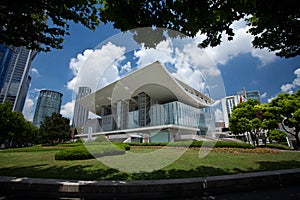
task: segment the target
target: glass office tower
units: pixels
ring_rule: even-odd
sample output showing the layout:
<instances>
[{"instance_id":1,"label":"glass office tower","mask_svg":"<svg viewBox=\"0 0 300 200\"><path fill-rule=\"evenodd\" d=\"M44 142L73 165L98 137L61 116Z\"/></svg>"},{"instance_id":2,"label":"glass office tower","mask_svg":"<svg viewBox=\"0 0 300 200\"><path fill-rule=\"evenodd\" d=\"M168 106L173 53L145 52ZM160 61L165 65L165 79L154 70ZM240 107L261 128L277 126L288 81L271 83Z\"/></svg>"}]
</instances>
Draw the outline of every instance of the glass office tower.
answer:
<instances>
[{"instance_id":1,"label":"glass office tower","mask_svg":"<svg viewBox=\"0 0 300 200\"><path fill-rule=\"evenodd\" d=\"M37 53L36 51L29 50L24 47L9 47L2 45L0 47L0 65L1 63L0 72L0 103L4 103L5 101L10 100L13 106L12 109L14 111L22 112L24 106L30 83L31 77L29 76L30 68L32 62Z\"/></svg>"},{"instance_id":2,"label":"glass office tower","mask_svg":"<svg viewBox=\"0 0 300 200\"><path fill-rule=\"evenodd\" d=\"M46 116L50 116L54 113L60 113L62 98L63 94L60 93L55 91L47 90L41 90L39 95L35 111L33 121L33 125L37 126L35 127L40 127L41 124L44 120Z\"/></svg>"}]
</instances>

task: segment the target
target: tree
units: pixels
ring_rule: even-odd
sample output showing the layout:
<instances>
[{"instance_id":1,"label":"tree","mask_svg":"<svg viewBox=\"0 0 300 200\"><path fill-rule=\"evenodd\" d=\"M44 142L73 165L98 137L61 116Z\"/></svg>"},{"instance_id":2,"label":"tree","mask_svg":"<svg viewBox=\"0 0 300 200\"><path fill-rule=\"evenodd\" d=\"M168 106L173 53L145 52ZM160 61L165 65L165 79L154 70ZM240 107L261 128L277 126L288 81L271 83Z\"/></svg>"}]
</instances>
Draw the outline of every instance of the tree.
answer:
<instances>
[{"instance_id":1,"label":"tree","mask_svg":"<svg viewBox=\"0 0 300 200\"><path fill-rule=\"evenodd\" d=\"M238 104L234 109L230 118L229 129L235 134L241 134L246 133L250 135L253 145L259 145L258 139L262 139L266 145L266 138L270 130L278 128L278 122L274 118L275 114L272 114L272 109L266 104L261 104L255 100L250 99L245 102Z\"/></svg>"},{"instance_id":2,"label":"tree","mask_svg":"<svg viewBox=\"0 0 300 200\"><path fill-rule=\"evenodd\" d=\"M282 127L285 131L286 132L295 137L295 144L294 148L299 148L300 146L300 141L299 137L300 131L300 89L293 94L278 94L276 98L275 98L270 102L270 106L275 107L273 108L277 110L277 112L280 117L278 117L278 122L281 123Z\"/></svg>"},{"instance_id":3,"label":"tree","mask_svg":"<svg viewBox=\"0 0 300 200\"><path fill-rule=\"evenodd\" d=\"M24 117L21 113L17 112L13 112L11 109L12 105L10 101L8 101L3 104L0 104L0 114L1 112L0 119L0 144L6 143L7 146L14 147L12 146L18 147L25 146L36 143L37 141L37 128L34 127L30 122L26 121Z\"/></svg>"},{"instance_id":4,"label":"tree","mask_svg":"<svg viewBox=\"0 0 300 200\"><path fill-rule=\"evenodd\" d=\"M30 49L34 49L38 51L48 51L52 48L62 48L63 37L69 34L69 25L70 21L82 24L89 29L94 30L99 25L98 8L98 0L65 0L55 1L51 0L33 1L22 1L2 0L0 7L0 43L5 43L6 45L21 46L25 46Z\"/></svg>"},{"instance_id":5,"label":"tree","mask_svg":"<svg viewBox=\"0 0 300 200\"><path fill-rule=\"evenodd\" d=\"M206 35L206 39L201 43L202 47L212 46L213 47L221 44L222 32L227 35L228 40L232 40L234 35L231 25L237 20L244 19L251 27L249 31L254 37L253 44L254 48L265 48L275 52L279 56L288 58L297 56L300 52L300 30L299 21L300 15L298 1L294 0L277 1L271 0L258 1L240 0L230 0L226 1L214 0L192 0L188 1L176 0L69 0L54 1L52 0L34 1L14 1L2 0L0 8L0 43L17 46L26 46L31 49L48 51L52 48L62 48L63 37L69 33L69 22L81 23L86 27L93 30L99 25L100 21L105 23L109 22L113 22L115 28L125 31L140 27L161 27L175 30L189 36L195 36L200 30L200 33Z\"/></svg>"},{"instance_id":6,"label":"tree","mask_svg":"<svg viewBox=\"0 0 300 200\"><path fill-rule=\"evenodd\" d=\"M70 139L70 132L71 128L69 124L70 124L70 120L67 118L61 116L63 115L56 113L54 113L50 116L46 116L44 122L42 122L39 131L40 142L45 143L52 145L56 143L57 142L62 142L66 140Z\"/></svg>"},{"instance_id":7,"label":"tree","mask_svg":"<svg viewBox=\"0 0 300 200\"><path fill-rule=\"evenodd\" d=\"M288 58L296 56L300 54L300 11L298 1L294 0L276 1L269 0L259 1L235 0L222 1L216 0L208 0L204 1L194 0L187 1L175 0L134 0L100 0L101 4L100 9L100 20L104 22L113 22L115 28L119 28L123 31L140 27L161 27L175 30L189 36L195 36L200 29L200 34L206 34L206 39L201 43L201 47L214 46L220 45L223 32L227 35L228 40L232 40L234 35L233 29L230 25L234 22L241 19L245 19L247 23L251 27L249 31L254 37L253 44L254 48L265 48L275 52L279 56Z\"/></svg>"}]
</instances>

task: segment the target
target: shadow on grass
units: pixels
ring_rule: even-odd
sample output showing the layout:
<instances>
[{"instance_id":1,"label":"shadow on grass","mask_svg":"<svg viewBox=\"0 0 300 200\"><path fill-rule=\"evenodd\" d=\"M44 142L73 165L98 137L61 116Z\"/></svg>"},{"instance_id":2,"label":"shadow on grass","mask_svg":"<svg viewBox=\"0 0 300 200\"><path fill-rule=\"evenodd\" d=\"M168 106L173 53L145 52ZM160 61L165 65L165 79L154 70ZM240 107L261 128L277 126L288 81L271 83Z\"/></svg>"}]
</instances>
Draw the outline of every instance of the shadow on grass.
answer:
<instances>
[{"instance_id":1,"label":"shadow on grass","mask_svg":"<svg viewBox=\"0 0 300 200\"><path fill-rule=\"evenodd\" d=\"M63 166L53 166L47 167L47 165L39 165L16 167L4 168L0 168L0 175L5 176L27 177L38 178L51 178L58 179L81 180L146 180L169 179L189 178L202 177L224 175L230 174L245 173L263 171L268 171L284 169L296 168L300 168L300 162L291 160L292 161L270 162L259 162L259 168L254 168L242 169L236 168L230 169L224 169L206 166L202 166L189 170L174 169L166 170L163 169L147 173L134 173L130 174L113 169L109 168L103 169L104 168L99 169L93 165L85 165Z\"/></svg>"}]
</instances>

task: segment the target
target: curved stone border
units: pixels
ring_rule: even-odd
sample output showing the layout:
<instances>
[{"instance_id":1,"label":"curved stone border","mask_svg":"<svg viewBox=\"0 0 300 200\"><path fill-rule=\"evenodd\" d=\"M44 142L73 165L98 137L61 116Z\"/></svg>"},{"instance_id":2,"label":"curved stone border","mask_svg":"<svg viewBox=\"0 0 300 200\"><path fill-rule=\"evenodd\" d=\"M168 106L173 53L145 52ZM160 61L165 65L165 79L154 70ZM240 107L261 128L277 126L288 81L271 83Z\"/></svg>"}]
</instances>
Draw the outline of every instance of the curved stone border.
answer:
<instances>
[{"instance_id":1,"label":"curved stone border","mask_svg":"<svg viewBox=\"0 0 300 200\"><path fill-rule=\"evenodd\" d=\"M211 195L236 191L245 191L253 189L272 187L283 185L287 185L299 183L300 177L300 168L294 169L252 173L217 176L200 178L180 179L159 180L133 181L78 181L51 179L27 178L5 177L7 176L0 177L0 194L10 197L39 197L44 199L55 198L76 198L93 199L97 198L106 199L147 199L190 198Z\"/></svg>"}]
</instances>

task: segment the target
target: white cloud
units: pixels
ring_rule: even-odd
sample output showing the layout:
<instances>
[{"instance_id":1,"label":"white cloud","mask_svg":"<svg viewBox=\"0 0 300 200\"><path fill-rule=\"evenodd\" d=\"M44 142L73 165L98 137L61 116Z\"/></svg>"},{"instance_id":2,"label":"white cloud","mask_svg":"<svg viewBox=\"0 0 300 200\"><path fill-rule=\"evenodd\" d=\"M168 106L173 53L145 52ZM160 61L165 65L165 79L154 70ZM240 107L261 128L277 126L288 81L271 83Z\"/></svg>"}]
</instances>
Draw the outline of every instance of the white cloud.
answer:
<instances>
[{"instance_id":1,"label":"white cloud","mask_svg":"<svg viewBox=\"0 0 300 200\"><path fill-rule=\"evenodd\" d=\"M26 120L31 121L33 120L34 112L34 100L29 97L29 95L27 95L24 106L23 110L23 114Z\"/></svg>"},{"instance_id":2,"label":"white cloud","mask_svg":"<svg viewBox=\"0 0 300 200\"><path fill-rule=\"evenodd\" d=\"M173 63L172 52L173 52L172 43L169 38L166 40L162 41L157 45L156 49L152 48L146 48L143 46L138 50L134 52L134 56L137 58L138 58L137 64L139 67L148 65L156 61L160 61L163 64L168 62Z\"/></svg>"},{"instance_id":3,"label":"white cloud","mask_svg":"<svg viewBox=\"0 0 300 200\"><path fill-rule=\"evenodd\" d=\"M275 53L270 52L266 49L255 49L252 44L254 38L251 34L247 33L249 26L246 26L244 20L239 20L241 21L234 22L232 26L234 30L235 35L232 41L228 41L225 34L222 35L222 41L220 45L216 47L209 47L205 48L205 50L214 63L223 65L227 63L227 62L240 54L245 53L251 53L252 57L258 58L261 63L261 66L264 66L274 61L276 57ZM196 40L200 42L202 40Z\"/></svg>"},{"instance_id":4,"label":"white cloud","mask_svg":"<svg viewBox=\"0 0 300 200\"><path fill-rule=\"evenodd\" d=\"M284 92L292 93L294 91L292 90L300 86L300 68L299 68L295 70L294 73L296 76L296 78L291 82L293 83L288 83L281 86L281 91Z\"/></svg>"},{"instance_id":5,"label":"white cloud","mask_svg":"<svg viewBox=\"0 0 300 200\"><path fill-rule=\"evenodd\" d=\"M40 75L39 71L35 68L31 68L30 72L31 70L31 75L36 78L40 77Z\"/></svg>"},{"instance_id":6,"label":"white cloud","mask_svg":"<svg viewBox=\"0 0 300 200\"><path fill-rule=\"evenodd\" d=\"M120 72L121 74L124 73L128 72L132 69L131 62L129 61L124 65L122 66Z\"/></svg>"},{"instance_id":7,"label":"white cloud","mask_svg":"<svg viewBox=\"0 0 300 200\"><path fill-rule=\"evenodd\" d=\"M120 60L124 59L123 55L125 52L125 48L116 46L109 42L100 49L92 50L89 49L85 50L83 54L78 54L76 58L72 58L70 62L69 67L72 71L74 75L73 79L67 83L67 88L71 90L76 90L80 86L85 86L89 87L93 90L95 90L97 85L105 72L105 70L110 70L112 64L117 57L119 61ZM118 76L118 74L109 74L112 76Z\"/></svg>"},{"instance_id":8,"label":"white cloud","mask_svg":"<svg viewBox=\"0 0 300 200\"><path fill-rule=\"evenodd\" d=\"M80 86L84 86L89 87L94 91L99 88L118 79L119 77L119 72L116 63L124 59L125 47L120 47L115 45L109 42L105 45L104 45L99 49L92 50L90 49L85 50L82 54L78 54L76 57L70 60L69 67L73 72L74 78L67 83L67 88L76 92ZM74 100L69 102L62 106L61 114L66 117L72 119L73 112L74 106ZM127 70L130 68L130 62L123 68Z\"/></svg>"},{"instance_id":9,"label":"white cloud","mask_svg":"<svg viewBox=\"0 0 300 200\"><path fill-rule=\"evenodd\" d=\"M70 119L70 123L71 122L73 114L74 106L74 101L70 101L72 102L68 102L61 107L61 109L60 113L62 116Z\"/></svg>"}]
</instances>

